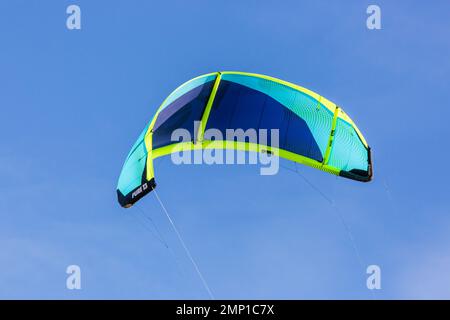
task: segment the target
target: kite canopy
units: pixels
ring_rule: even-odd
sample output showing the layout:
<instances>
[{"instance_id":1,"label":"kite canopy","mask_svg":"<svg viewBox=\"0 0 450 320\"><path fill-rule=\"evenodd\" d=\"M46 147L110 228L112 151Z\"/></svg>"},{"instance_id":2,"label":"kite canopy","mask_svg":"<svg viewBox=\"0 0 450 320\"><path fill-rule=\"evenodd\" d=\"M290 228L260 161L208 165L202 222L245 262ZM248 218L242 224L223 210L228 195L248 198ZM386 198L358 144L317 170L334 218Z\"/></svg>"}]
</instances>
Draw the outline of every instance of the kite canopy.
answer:
<instances>
[{"instance_id":1,"label":"kite canopy","mask_svg":"<svg viewBox=\"0 0 450 320\"><path fill-rule=\"evenodd\" d=\"M359 181L368 182L372 177L371 151L365 139L354 123L342 109L327 99L307 89L282 80L262 75L240 72L216 72L197 77L183 84L170 94L158 109L151 122L147 124L128 154L120 175L117 188L118 200L121 206L129 207L156 187L154 177L153 160L159 157L183 150L210 149L230 149L274 153L280 157L318 169L332 174ZM210 128L218 129L226 138L226 129L267 129L268 135L267 142L244 142L209 140L203 134ZM181 128L186 129L194 138L189 142L175 142L171 140L172 131ZM279 144L277 148L270 145L271 129L279 129ZM200 121L200 126L195 126L194 121Z\"/></svg>"}]
</instances>

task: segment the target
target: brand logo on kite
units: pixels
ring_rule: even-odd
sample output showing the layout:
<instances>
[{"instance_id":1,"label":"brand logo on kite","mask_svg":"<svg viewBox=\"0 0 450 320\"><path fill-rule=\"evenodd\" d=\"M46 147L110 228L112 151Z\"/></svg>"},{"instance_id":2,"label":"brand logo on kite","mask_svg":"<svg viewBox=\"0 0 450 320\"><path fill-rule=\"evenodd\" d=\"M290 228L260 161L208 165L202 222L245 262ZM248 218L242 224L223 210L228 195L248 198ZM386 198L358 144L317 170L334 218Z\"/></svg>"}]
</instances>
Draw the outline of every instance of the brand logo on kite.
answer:
<instances>
[{"instance_id":1,"label":"brand logo on kite","mask_svg":"<svg viewBox=\"0 0 450 320\"><path fill-rule=\"evenodd\" d=\"M142 185L132 193L132 199L133 199L147 189L148 187L147 183L145 183Z\"/></svg>"}]
</instances>

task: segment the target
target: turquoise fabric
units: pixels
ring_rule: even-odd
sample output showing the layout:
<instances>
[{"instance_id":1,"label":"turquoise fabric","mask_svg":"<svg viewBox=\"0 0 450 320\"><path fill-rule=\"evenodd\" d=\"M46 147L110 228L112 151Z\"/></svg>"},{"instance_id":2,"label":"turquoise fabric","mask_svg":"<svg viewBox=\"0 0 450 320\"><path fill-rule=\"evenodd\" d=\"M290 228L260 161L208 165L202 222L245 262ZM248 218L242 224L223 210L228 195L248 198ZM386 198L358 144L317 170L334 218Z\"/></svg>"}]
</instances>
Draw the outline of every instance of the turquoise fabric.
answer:
<instances>
[{"instance_id":1,"label":"turquoise fabric","mask_svg":"<svg viewBox=\"0 0 450 320\"><path fill-rule=\"evenodd\" d=\"M147 152L144 140L148 128L148 124L142 132L133 146L125 162L119 177L117 189L121 191L123 195L126 195L141 184L147 158Z\"/></svg>"},{"instance_id":2,"label":"turquoise fabric","mask_svg":"<svg viewBox=\"0 0 450 320\"><path fill-rule=\"evenodd\" d=\"M352 125L342 119L338 118L336 124L335 135L330 155L329 164L342 170L349 171L353 169L367 170L368 164L368 152Z\"/></svg>"}]
</instances>

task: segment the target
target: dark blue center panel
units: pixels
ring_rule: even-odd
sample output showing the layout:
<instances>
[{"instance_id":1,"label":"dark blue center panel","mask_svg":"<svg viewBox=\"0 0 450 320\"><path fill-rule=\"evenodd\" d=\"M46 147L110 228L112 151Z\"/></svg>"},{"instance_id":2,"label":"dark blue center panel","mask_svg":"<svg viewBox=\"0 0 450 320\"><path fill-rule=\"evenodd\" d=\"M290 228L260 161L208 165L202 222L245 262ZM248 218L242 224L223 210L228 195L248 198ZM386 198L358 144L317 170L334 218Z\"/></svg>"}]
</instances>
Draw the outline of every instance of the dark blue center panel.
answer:
<instances>
[{"instance_id":1,"label":"dark blue center panel","mask_svg":"<svg viewBox=\"0 0 450 320\"><path fill-rule=\"evenodd\" d=\"M270 129L279 129L279 148L322 162L323 158L320 149L315 140L306 122L300 117L273 98L261 92L233 82L225 80L221 80L209 117L207 124L206 129L213 128L217 129L221 131L225 140L226 134L226 129L268 129L268 144L272 146Z\"/></svg>"},{"instance_id":2,"label":"dark blue center panel","mask_svg":"<svg viewBox=\"0 0 450 320\"><path fill-rule=\"evenodd\" d=\"M172 132L177 129L182 128L189 131L193 140L195 135L194 121L200 121L213 87L215 81L209 81L195 88L181 96L163 109L159 114L155 122L153 129L152 148L154 149L174 143L171 139Z\"/></svg>"}]
</instances>

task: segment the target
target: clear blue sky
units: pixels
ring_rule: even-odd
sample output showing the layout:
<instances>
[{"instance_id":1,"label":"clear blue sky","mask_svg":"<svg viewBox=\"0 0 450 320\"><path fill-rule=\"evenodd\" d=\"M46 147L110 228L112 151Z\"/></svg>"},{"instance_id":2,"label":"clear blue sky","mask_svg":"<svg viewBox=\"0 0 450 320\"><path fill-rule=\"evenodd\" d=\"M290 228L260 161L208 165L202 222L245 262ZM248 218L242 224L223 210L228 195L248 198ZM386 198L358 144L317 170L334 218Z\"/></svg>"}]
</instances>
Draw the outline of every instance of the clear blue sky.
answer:
<instances>
[{"instance_id":1,"label":"clear blue sky","mask_svg":"<svg viewBox=\"0 0 450 320\"><path fill-rule=\"evenodd\" d=\"M136 209L124 210L117 204L115 189L121 166L132 144L164 98L179 84L197 75L218 70L237 70L267 74L310 88L342 106L355 121L373 148L374 182L364 184L335 177L306 167L299 167L303 174L334 201L350 228L365 264L378 264L382 271L382 290L374 292L374 298L450 298L450 214L448 198L449 121L450 19L448 1L434 1L432 6L408 1L375 1L382 9L382 30L372 32L365 27L369 1L11 1L0 1L0 187L0 298L209 298L152 193L139 203L141 208L151 217L171 249L167 250L152 233L151 224L145 229ZM373 298L367 287L365 269L361 268L347 233L334 209L297 174L282 169L277 176L260 176L258 166L176 166L167 158L156 161L157 191L168 208L216 298ZM72 263L82 267L82 291L67 291L65 268ZM66 8L70 4L79 4L82 11L82 30L66 30Z\"/></svg>"}]
</instances>

